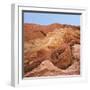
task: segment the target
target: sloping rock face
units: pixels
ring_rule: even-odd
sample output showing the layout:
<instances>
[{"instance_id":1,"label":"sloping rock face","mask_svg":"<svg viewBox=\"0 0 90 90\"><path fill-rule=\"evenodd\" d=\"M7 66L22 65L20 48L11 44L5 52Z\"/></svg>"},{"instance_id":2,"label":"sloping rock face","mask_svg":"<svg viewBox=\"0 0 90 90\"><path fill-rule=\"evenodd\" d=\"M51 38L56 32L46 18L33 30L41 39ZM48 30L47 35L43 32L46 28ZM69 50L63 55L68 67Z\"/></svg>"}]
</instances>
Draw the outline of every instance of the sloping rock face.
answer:
<instances>
[{"instance_id":1,"label":"sloping rock face","mask_svg":"<svg viewBox=\"0 0 90 90\"><path fill-rule=\"evenodd\" d=\"M24 29L24 76L26 77L30 77L47 76L65 75L79 75L80 73L80 27L78 26L65 25L59 24L53 24L45 26L43 25L29 24L25 24Z\"/></svg>"},{"instance_id":2,"label":"sloping rock face","mask_svg":"<svg viewBox=\"0 0 90 90\"><path fill-rule=\"evenodd\" d=\"M24 24L24 35L25 39L24 37L25 41L36 39L38 38L42 38L49 32L51 32L56 29L64 28L68 28L68 27L76 29L80 29L80 27L78 26L65 25L56 23L48 25L46 25L31 24Z\"/></svg>"}]
</instances>

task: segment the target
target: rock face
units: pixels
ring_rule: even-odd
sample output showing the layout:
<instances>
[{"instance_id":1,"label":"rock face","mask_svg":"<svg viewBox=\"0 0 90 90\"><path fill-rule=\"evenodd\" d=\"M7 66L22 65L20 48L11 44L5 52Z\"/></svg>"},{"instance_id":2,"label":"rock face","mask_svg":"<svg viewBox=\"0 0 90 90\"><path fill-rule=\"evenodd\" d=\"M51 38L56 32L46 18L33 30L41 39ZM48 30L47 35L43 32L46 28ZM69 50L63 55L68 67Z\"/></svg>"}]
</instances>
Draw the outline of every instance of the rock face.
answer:
<instances>
[{"instance_id":1,"label":"rock face","mask_svg":"<svg viewBox=\"0 0 90 90\"><path fill-rule=\"evenodd\" d=\"M78 44L76 44L72 46L72 53L74 58L78 60L80 60L80 45Z\"/></svg>"},{"instance_id":2,"label":"rock face","mask_svg":"<svg viewBox=\"0 0 90 90\"><path fill-rule=\"evenodd\" d=\"M53 65L51 61L49 60L45 60L42 62L41 63L38 67L34 69L30 72L29 72L25 75L26 77L31 76L47 76L55 74L52 72L57 72L62 73L62 71L60 69Z\"/></svg>"},{"instance_id":3,"label":"rock face","mask_svg":"<svg viewBox=\"0 0 90 90\"><path fill-rule=\"evenodd\" d=\"M37 77L44 76L55 76L58 75L56 76L63 75L79 75L80 73L80 63L78 62L74 62L70 67L65 70L63 70L59 68L54 65L53 64L50 60L45 60L43 61L42 61L40 65L34 69L32 71L25 74L25 77L35 77L39 76Z\"/></svg>"},{"instance_id":4,"label":"rock face","mask_svg":"<svg viewBox=\"0 0 90 90\"><path fill-rule=\"evenodd\" d=\"M24 76L27 77L47 76L64 75L79 75L80 73L80 27L73 26L69 25L55 24L48 25L46 26L42 25L30 24L25 24L24 29Z\"/></svg>"},{"instance_id":5,"label":"rock face","mask_svg":"<svg viewBox=\"0 0 90 90\"><path fill-rule=\"evenodd\" d=\"M65 25L56 23L48 25L46 25L31 24L24 24L24 35L25 39L24 37L25 41L34 40L32 39L42 38L49 32L51 32L56 29L65 28L70 28L68 27L76 29L80 29L80 27L78 26Z\"/></svg>"},{"instance_id":6,"label":"rock face","mask_svg":"<svg viewBox=\"0 0 90 90\"><path fill-rule=\"evenodd\" d=\"M56 49L55 48L53 52L52 50L51 56L51 60L54 65L61 69L65 69L69 67L72 63L72 56L70 48L70 46L66 44L62 44L61 47L60 47Z\"/></svg>"}]
</instances>

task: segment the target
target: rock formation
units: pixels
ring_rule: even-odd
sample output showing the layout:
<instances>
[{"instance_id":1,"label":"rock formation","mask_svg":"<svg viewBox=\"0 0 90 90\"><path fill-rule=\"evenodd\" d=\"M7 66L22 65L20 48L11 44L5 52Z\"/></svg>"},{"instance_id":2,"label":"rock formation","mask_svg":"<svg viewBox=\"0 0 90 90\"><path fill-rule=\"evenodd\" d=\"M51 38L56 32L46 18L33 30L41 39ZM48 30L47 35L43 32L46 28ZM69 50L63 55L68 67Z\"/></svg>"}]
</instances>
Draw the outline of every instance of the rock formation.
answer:
<instances>
[{"instance_id":1,"label":"rock formation","mask_svg":"<svg viewBox=\"0 0 90 90\"><path fill-rule=\"evenodd\" d=\"M65 25L59 24L53 24L44 26L44 25L29 24L25 24L24 27L24 76L26 77L43 76L47 76L64 75L79 75L80 73L80 27L78 26Z\"/></svg>"}]
</instances>

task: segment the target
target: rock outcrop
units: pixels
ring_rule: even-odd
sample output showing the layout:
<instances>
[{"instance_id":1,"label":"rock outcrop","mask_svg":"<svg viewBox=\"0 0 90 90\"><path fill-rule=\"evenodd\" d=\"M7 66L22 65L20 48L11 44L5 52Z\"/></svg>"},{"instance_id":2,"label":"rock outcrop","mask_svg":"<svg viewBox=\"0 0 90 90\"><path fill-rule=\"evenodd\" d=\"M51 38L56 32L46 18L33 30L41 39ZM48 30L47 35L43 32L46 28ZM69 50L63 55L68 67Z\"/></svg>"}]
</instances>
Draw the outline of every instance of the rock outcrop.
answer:
<instances>
[{"instance_id":1,"label":"rock outcrop","mask_svg":"<svg viewBox=\"0 0 90 90\"><path fill-rule=\"evenodd\" d=\"M47 76L64 75L79 75L80 73L80 27L78 26L65 25L59 24L53 24L45 26L43 25L29 24L25 24L24 29L24 75L25 77L42 76Z\"/></svg>"}]
</instances>

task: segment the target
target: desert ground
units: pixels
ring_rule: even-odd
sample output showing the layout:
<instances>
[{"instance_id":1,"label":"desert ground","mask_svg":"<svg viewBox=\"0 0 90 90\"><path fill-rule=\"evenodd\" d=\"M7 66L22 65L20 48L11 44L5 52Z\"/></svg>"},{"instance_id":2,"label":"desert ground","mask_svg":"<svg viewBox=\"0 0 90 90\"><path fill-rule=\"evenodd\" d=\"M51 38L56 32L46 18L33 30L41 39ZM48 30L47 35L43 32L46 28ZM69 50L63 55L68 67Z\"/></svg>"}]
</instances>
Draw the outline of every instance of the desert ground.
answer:
<instances>
[{"instance_id":1,"label":"desert ground","mask_svg":"<svg viewBox=\"0 0 90 90\"><path fill-rule=\"evenodd\" d=\"M24 24L24 77L33 77L50 76L68 75L80 75L80 26L68 25L64 24L60 24L56 23L48 25L43 25L35 24L29 23L31 24Z\"/></svg>"}]
</instances>

